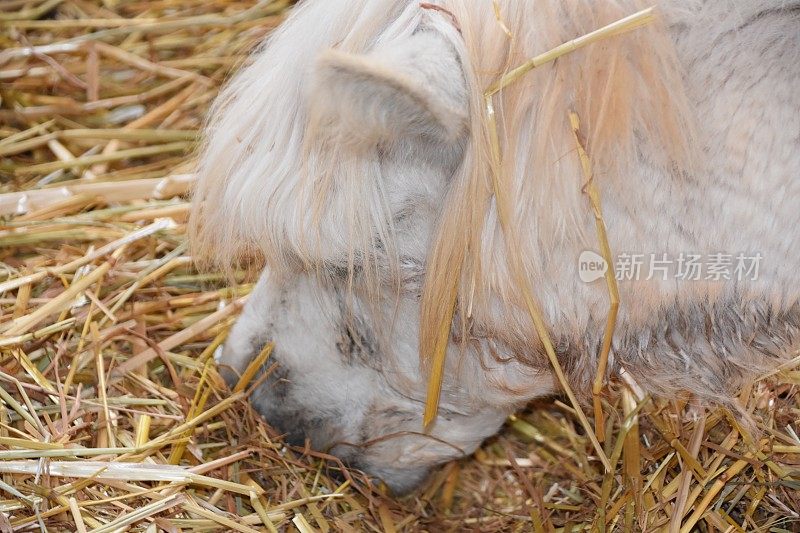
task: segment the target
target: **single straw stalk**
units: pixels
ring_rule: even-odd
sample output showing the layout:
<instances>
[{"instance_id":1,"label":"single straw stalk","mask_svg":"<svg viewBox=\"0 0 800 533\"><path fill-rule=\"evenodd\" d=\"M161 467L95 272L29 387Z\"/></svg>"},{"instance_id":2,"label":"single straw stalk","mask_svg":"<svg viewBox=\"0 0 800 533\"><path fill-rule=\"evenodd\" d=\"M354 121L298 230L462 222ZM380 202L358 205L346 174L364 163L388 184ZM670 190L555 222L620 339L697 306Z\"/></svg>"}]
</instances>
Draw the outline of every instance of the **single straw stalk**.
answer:
<instances>
[{"instance_id":1,"label":"single straw stalk","mask_svg":"<svg viewBox=\"0 0 800 533\"><path fill-rule=\"evenodd\" d=\"M101 199L106 202L117 202L152 198L163 199L184 194L188 191L195 179L193 175L173 175L165 177L140 179L120 182L99 182L81 183L53 188L48 188L0 194L0 216L24 213L62 200L67 196L85 194Z\"/></svg>"},{"instance_id":2,"label":"single straw stalk","mask_svg":"<svg viewBox=\"0 0 800 533\"><path fill-rule=\"evenodd\" d=\"M531 59L505 74L485 91L485 96L493 96L509 85L516 81L532 70L595 42L613 36L628 32L653 22L656 17L654 7L650 7L598 29L585 35L566 42Z\"/></svg>"},{"instance_id":3,"label":"single straw stalk","mask_svg":"<svg viewBox=\"0 0 800 533\"><path fill-rule=\"evenodd\" d=\"M604 275L610 299L608 315L598 362L596 374L592 389L595 421L595 431L600 442L605 441L605 417L600 396L602 391L610 352L620 304L618 287L614 269L615 264L612 253L602 212L600 193L595 181L590 162L580 130L580 120L576 112L570 112L569 118L577 148L582 170L586 181L583 188L588 197L595 220L596 228L602 256L606 263L606 270Z\"/></svg>"}]
</instances>

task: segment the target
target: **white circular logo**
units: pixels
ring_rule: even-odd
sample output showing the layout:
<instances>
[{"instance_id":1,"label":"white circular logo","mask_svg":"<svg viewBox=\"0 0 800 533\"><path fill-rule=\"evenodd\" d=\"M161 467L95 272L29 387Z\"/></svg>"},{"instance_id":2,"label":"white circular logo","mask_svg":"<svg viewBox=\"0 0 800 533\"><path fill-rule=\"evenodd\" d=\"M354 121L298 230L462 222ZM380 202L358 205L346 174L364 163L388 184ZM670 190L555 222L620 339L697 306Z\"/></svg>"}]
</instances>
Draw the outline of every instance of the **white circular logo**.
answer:
<instances>
[{"instance_id":1,"label":"white circular logo","mask_svg":"<svg viewBox=\"0 0 800 533\"><path fill-rule=\"evenodd\" d=\"M608 269L608 265L605 259L600 255L593 251L588 250L582 252L579 258L578 270L580 279L586 283L591 283L603 277Z\"/></svg>"}]
</instances>

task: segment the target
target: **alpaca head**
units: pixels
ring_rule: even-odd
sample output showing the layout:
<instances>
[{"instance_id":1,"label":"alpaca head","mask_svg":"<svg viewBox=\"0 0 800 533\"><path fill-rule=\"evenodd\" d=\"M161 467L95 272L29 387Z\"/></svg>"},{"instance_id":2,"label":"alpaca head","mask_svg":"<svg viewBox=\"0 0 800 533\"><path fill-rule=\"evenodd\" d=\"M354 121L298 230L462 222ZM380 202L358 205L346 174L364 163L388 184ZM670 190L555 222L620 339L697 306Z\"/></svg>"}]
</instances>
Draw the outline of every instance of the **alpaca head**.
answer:
<instances>
[{"instance_id":1,"label":"alpaca head","mask_svg":"<svg viewBox=\"0 0 800 533\"><path fill-rule=\"evenodd\" d=\"M629 14L641 1L609 2L582 0L573 11L554 1L500 1L502 22L489 2L442 0L430 5L409 0L319 0L302 3L248 66L233 79L215 105L200 163L192 220L194 255L226 268L242 257L255 256L266 265L267 289L257 290L226 344L221 363L242 371L253 355L253 340L276 343L275 360L286 374L275 373L252 401L281 432L335 453L399 490L409 489L432 466L469 452L498 429L507 414L530 398L553 392L553 381L506 264L506 245L492 197L491 160L483 93L500 75L532 56ZM579 239L591 232L592 220L581 191L582 177L578 161L568 156L575 147L566 112L575 108L591 129L588 142L609 161L632 153L633 138L663 138L661 129L679 130L674 121L656 119L641 110L664 110L676 85L664 34L657 31L632 43L618 38L604 48L587 49L543 67L498 95L496 104L505 176L514 196L513 217L522 239L516 245L535 279L556 283L542 275L542 247L585 246ZM430 355L441 331L451 331L439 419L430 434L421 433L427 374L419 361ZM355 367L336 345L341 332L335 328L354 313L370 324L381 348ZM282 312L282 301L306 303ZM458 325L448 330L454 306ZM333 305L342 294L349 304Z\"/></svg>"},{"instance_id":2,"label":"alpaca head","mask_svg":"<svg viewBox=\"0 0 800 533\"><path fill-rule=\"evenodd\" d=\"M315 276L300 275L290 279L265 271L221 351L219 363L225 377L232 386L266 341L274 344L265 365L266 379L250 396L252 404L288 443L302 447L308 442L313 449L333 454L347 464L383 481L396 493L404 493L418 484L434 465L472 453L484 438L494 435L509 413L528 398L552 392L554 383L548 372L482 355L497 350L498 346L476 345L451 347L439 415L434 425L425 432L421 425L425 399L425 377L420 371L416 345L419 323L412 318L419 310L416 298L406 297L386 305L385 312L399 314L391 330L380 335L381 321L375 319L375 311L356 296L349 297L337 283L322 282Z\"/></svg>"}]
</instances>

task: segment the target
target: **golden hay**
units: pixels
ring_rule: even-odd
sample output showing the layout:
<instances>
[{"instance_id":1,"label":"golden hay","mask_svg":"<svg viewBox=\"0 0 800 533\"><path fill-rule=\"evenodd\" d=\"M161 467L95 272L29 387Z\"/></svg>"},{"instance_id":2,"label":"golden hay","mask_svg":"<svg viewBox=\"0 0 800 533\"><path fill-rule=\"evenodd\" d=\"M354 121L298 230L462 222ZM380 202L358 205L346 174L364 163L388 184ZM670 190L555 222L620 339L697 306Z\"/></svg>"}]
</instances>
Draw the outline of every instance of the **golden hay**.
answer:
<instances>
[{"instance_id":1,"label":"golden hay","mask_svg":"<svg viewBox=\"0 0 800 533\"><path fill-rule=\"evenodd\" d=\"M521 531L638 530L703 531L800 531L800 393L800 361L741 393L741 406L755 415L756 431L744 429L725 411L709 412L693 404L639 398L629 387L614 385L601 399L606 431L601 445L614 470L607 475L573 408L559 401L541 402L511 420L503 434L484 445L474 458L447 465L416 495L397 501L324 454L286 447L247 404L246 395L259 381L257 369L270 366L268 349L232 392L224 388L211 359L251 287L244 282L231 290L220 275L196 273L186 252L185 225L191 154L206 108L227 75L284 15L290 1L231 1L0 0L0 341L0 531L413 531L430 530Z\"/></svg>"}]
</instances>

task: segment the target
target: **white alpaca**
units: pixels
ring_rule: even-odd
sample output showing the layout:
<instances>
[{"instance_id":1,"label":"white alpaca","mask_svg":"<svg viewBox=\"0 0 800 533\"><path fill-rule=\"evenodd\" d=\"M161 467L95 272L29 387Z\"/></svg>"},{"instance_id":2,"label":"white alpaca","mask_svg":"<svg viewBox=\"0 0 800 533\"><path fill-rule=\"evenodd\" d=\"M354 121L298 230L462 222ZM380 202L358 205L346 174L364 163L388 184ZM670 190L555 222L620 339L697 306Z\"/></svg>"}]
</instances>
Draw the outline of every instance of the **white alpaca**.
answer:
<instances>
[{"instance_id":1,"label":"white alpaca","mask_svg":"<svg viewBox=\"0 0 800 533\"><path fill-rule=\"evenodd\" d=\"M221 364L239 373L266 342L274 340L278 368L252 398L255 405L274 426L300 442L306 438L402 491L413 487L433 465L470 453L526 401L558 390L511 273L491 191L490 155L482 93L495 79L527 58L642 8L638 0L500 0L500 11L510 37L495 16L491 0L439 0L434 8L412 0L309 0L301 5L223 92L212 115L201 160L192 224L196 254L223 268L251 260L265 264L265 271L224 348ZM599 249L567 115L573 109L581 116L613 250L629 255L672 259L671 268L620 281L621 306L609 372L625 368L646 390L671 396L684 390L714 401L728 401L742 381L791 357L800 341L800 206L800 1L661 0L661 23L595 44L540 68L502 92L496 99L503 150L503 174L512 195L517 247L563 364L576 388L586 394L596 365L609 302L604 283L581 281L578 259L583 251ZM449 316L451 287L458 295L438 419L429 435L420 433L426 382L419 358L434 349L437 326ZM705 272L698 281L680 276L678 260L696 254L730 267L729 276ZM732 271L737 256L760 257L757 275Z\"/></svg>"}]
</instances>

